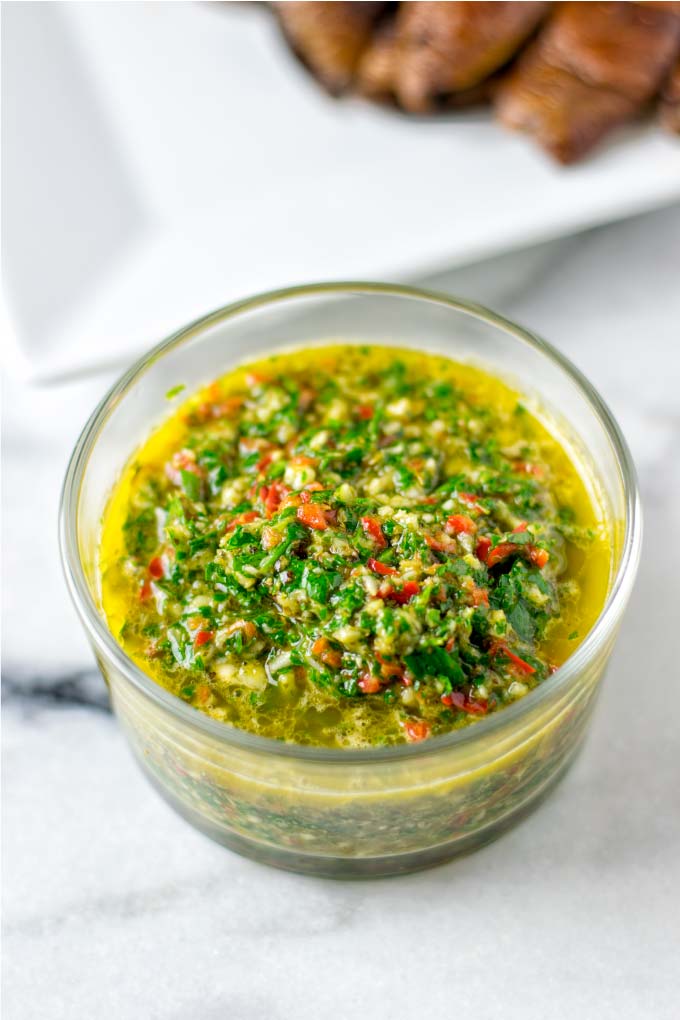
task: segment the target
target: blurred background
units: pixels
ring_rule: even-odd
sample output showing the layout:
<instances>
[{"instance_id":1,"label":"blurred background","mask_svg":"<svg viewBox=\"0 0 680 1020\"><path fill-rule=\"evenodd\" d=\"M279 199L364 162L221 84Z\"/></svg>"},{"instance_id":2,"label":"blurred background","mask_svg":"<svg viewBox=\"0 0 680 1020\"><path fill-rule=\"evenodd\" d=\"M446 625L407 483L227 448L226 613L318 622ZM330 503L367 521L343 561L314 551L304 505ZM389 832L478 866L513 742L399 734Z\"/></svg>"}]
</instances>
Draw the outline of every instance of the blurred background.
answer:
<instances>
[{"instance_id":1,"label":"blurred background","mask_svg":"<svg viewBox=\"0 0 680 1020\"><path fill-rule=\"evenodd\" d=\"M3 419L3 626L6 998L10 1017L84 1017L107 987L99 1017L317 1017L337 1012L338 999L376 1016L443 1015L455 986L461 1017L573 1017L575 1010L597 1017L677 1017L680 934L674 891L680 875L679 706L667 687L678 680L676 641L680 552L671 540L680 501L680 140L659 130L653 115L618 131L578 164L560 167L526 137L500 126L485 106L414 117L351 95L336 99L323 90L291 52L265 3L5 3L2 7ZM349 887L272 873L205 843L166 811L133 769L107 711L106 692L66 596L55 537L59 490L70 450L89 413L131 359L192 318L251 292L332 277L417 281L488 305L555 343L598 387L623 427L639 468L646 514L646 537L639 579L590 743L561 789L531 822L468 861L398 882ZM371 953L391 939L411 950L419 981L392 964L388 980L370 972ZM272 974L253 988L252 955L267 951ZM348 954L358 960L354 990L334 963ZM509 863L518 881L514 890L490 878ZM452 961L440 949L456 930L460 958ZM567 851L565 833L576 818L579 834ZM193 979L187 982L186 939L191 940ZM531 894L518 872L523 862L532 875ZM152 976L142 946L156 947ZM621 914L634 889L635 909Z\"/></svg>"}]
</instances>

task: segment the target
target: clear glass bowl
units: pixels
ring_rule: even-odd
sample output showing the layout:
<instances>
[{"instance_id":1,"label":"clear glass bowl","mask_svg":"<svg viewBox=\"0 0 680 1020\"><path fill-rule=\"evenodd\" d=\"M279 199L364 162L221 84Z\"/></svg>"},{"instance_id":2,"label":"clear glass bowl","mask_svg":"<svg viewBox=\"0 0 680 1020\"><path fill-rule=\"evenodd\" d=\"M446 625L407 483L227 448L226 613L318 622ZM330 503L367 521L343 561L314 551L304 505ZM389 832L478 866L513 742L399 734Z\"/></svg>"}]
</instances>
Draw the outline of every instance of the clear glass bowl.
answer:
<instances>
[{"instance_id":1,"label":"clear glass bowl","mask_svg":"<svg viewBox=\"0 0 680 1020\"><path fill-rule=\"evenodd\" d=\"M294 288L262 295L227 306L191 324L154 348L117 382L93 414L78 441L65 477L60 516L61 550L69 589L110 689L112 704L142 768L163 797L189 822L225 846L264 862L298 871L340 877L396 874L432 865L487 843L535 807L563 775L581 744L637 568L641 537L639 496L629 451L611 414L590 384L561 354L533 334L479 306L436 293L403 286L363 283L339 283ZM100 522L111 490L130 455L171 411L165 393L179 382L190 392L237 364L276 349L333 342L388 344L438 352L485 367L515 386L571 447L609 520L612 536L611 576L606 604L594 627L567 662L549 679L518 702L468 727L418 744L361 750L333 750L287 744L240 731L198 712L157 685L129 659L109 631L101 604L97 563Z\"/></svg>"}]
</instances>

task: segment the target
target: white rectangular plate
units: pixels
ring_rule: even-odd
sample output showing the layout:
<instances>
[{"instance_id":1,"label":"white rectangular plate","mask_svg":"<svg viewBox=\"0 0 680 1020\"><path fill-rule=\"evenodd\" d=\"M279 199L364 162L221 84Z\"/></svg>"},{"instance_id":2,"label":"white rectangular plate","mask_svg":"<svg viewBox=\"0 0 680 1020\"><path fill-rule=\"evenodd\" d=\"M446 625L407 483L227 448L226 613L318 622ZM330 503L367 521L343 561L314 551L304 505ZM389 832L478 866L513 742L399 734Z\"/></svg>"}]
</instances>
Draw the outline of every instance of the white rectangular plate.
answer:
<instances>
[{"instance_id":1,"label":"white rectangular plate","mask_svg":"<svg viewBox=\"0 0 680 1020\"><path fill-rule=\"evenodd\" d=\"M250 292L323 278L409 278L627 215L680 198L680 144L649 125L626 133L582 164L568 169L555 166L527 140L503 131L486 112L466 112L439 119L411 119L360 101L329 99L289 54L265 6L232 4L6 4L3 14L4 80L4 227L7 354L27 378L44 381L123 362L195 316Z\"/></svg>"}]
</instances>

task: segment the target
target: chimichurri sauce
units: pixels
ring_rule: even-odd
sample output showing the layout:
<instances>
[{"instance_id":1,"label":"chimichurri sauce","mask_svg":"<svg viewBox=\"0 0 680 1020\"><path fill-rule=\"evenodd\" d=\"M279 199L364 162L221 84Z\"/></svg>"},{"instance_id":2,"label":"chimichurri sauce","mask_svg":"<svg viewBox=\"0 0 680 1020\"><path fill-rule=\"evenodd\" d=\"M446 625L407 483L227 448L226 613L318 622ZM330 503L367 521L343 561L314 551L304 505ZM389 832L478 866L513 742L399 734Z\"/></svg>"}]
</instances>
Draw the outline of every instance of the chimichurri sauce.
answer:
<instances>
[{"instance_id":1,"label":"chimichurri sauce","mask_svg":"<svg viewBox=\"0 0 680 1020\"><path fill-rule=\"evenodd\" d=\"M434 355L377 347L337 346L279 355L230 373L188 400L139 450L121 478L105 516L101 552L103 604L112 629L129 655L160 685L212 717L259 734L305 744L352 747L415 741L470 724L518 699L546 679L584 637L603 605L608 581L609 544L605 526L566 450L505 384L479 370Z\"/></svg>"}]
</instances>

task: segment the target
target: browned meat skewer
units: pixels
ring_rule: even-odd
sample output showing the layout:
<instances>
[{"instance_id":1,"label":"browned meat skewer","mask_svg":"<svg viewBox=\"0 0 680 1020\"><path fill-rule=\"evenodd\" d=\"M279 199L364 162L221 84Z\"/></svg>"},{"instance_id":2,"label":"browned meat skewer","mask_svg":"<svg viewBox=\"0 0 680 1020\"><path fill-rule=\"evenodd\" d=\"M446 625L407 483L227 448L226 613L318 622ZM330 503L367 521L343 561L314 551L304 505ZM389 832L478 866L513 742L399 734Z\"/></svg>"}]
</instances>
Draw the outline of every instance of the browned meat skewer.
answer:
<instances>
[{"instance_id":1,"label":"browned meat skewer","mask_svg":"<svg viewBox=\"0 0 680 1020\"><path fill-rule=\"evenodd\" d=\"M401 49L396 20L390 20L381 24L376 31L372 42L363 55L356 70L355 86L362 95L380 102L399 103L398 86L400 74ZM471 88L456 92L433 97L427 109L458 108L489 102L497 78L488 78Z\"/></svg>"},{"instance_id":2,"label":"browned meat skewer","mask_svg":"<svg viewBox=\"0 0 680 1020\"><path fill-rule=\"evenodd\" d=\"M400 53L395 21L391 19L382 23L375 32L372 41L362 55L357 67L355 83L360 93L379 102L395 100L394 89Z\"/></svg>"},{"instance_id":3,"label":"browned meat skewer","mask_svg":"<svg viewBox=\"0 0 680 1020\"><path fill-rule=\"evenodd\" d=\"M471 96L478 96L477 87L495 71L509 60L536 28L551 5L541 2L405 2L398 5L394 26L379 34L373 49L368 50L359 68L359 88L366 94L383 97L390 93L407 111L426 112L447 103L453 95L474 90Z\"/></svg>"},{"instance_id":4,"label":"browned meat skewer","mask_svg":"<svg viewBox=\"0 0 680 1020\"><path fill-rule=\"evenodd\" d=\"M332 94L338 94L346 90L351 83L359 58L370 40L374 25L388 4L383 3L360 2L280 2L273 5L284 33L291 47L299 58Z\"/></svg>"},{"instance_id":5,"label":"browned meat skewer","mask_svg":"<svg viewBox=\"0 0 680 1020\"><path fill-rule=\"evenodd\" d=\"M659 108L661 124L668 131L680 134L680 60L668 78L661 94L661 99Z\"/></svg>"},{"instance_id":6,"label":"browned meat skewer","mask_svg":"<svg viewBox=\"0 0 680 1020\"><path fill-rule=\"evenodd\" d=\"M532 135L561 163L570 163L580 158L614 127L635 117L658 91L680 49L680 3L650 4L620 2L570 3L559 6L535 43L531 45L496 94L496 110L502 122Z\"/></svg>"}]
</instances>

